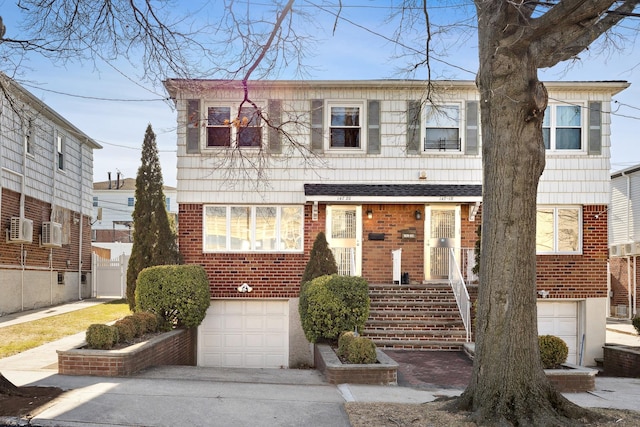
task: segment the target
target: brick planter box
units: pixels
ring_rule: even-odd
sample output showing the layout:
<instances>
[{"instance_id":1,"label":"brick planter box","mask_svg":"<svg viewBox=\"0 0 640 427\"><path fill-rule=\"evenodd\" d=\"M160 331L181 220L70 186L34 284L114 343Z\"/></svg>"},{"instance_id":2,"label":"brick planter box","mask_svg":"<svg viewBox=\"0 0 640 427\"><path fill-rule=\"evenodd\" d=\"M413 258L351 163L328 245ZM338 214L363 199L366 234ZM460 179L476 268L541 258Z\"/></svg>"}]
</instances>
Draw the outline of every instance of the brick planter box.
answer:
<instances>
[{"instance_id":1,"label":"brick planter box","mask_svg":"<svg viewBox=\"0 0 640 427\"><path fill-rule=\"evenodd\" d=\"M566 369L545 369L546 376L559 392L570 393L586 392L595 390L595 377L598 371L594 369L587 368L566 363L568 364L562 364Z\"/></svg>"},{"instance_id":2,"label":"brick planter box","mask_svg":"<svg viewBox=\"0 0 640 427\"><path fill-rule=\"evenodd\" d=\"M162 365L196 365L196 328L187 330L183 329L171 331L157 336L147 341L141 342L122 349L114 350L101 350L77 348L65 351L58 350L58 374L69 375L100 376L109 377L128 376L148 367Z\"/></svg>"},{"instance_id":3,"label":"brick planter box","mask_svg":"<svg viewBox=\"0 0 640 427\"><path fill-rule=\"evenodd\" d=\"M612 344L606 344L604 347L604 371L605 375L610 376L621 377L640 378L640 347Z\"/></svg>"},{"instance_id":4,"label":"brick planter box","mask_svg":"<svg viewBox=\"0 0 640 427\"><path fill-rule=\"evenodd\" d=\"M314 347L314 360L316 369L323 373L327 381L331 384L340 384L344 383L359 384L393 385L397 385L397 372L398 364L380 350L376 349L378 363L374 364L343 364L329 345L323 344L316 344Z\"/></svg>"}]
</instances>

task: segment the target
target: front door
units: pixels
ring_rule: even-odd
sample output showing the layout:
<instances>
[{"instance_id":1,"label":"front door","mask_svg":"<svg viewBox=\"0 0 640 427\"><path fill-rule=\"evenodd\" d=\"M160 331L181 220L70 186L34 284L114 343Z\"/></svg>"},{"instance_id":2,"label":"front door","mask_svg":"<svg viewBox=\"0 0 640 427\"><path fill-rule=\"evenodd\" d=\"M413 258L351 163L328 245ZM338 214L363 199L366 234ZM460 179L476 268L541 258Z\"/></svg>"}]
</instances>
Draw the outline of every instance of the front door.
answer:
<instances>
[{"instance_id":1,"label":"front door","mask_svg":"<svg viewBox=\"0 0 640 427\"><path fill-rule=\"evenodd\" d=\"M439 280L449 278L450 252L453 247L454 253L459 260L460 236L460 205L431 205L426 207L425 214L425 280Z\"/></svg>"},{"instance_id":2,"label":"front door","mask_svg":"<svg viewBox=\"0 0 640 427\"><path fill-rule=\"evenodd\" d=\"M327 217L326 232L327 240L335 258L338 268L338 274L349 276L357 276L361 275L361 247L362 225L362 206L334 205L332 206L327 206Z\"/></svg>"}]
</instances>

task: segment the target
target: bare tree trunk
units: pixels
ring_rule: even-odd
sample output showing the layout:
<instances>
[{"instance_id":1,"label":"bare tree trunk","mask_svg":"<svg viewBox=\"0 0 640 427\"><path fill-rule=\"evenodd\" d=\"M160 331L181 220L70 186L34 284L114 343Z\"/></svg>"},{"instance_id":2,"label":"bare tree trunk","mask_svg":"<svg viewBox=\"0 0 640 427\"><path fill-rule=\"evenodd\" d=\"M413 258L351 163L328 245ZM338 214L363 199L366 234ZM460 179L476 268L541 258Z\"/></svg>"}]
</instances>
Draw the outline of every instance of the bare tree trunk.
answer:
<instances>
[{"instance_id":1,"label":"bare tree trunk","mask_svg":"<svg viewBox=\"0 0 640 427\"><path fill-rule=\"evenodd\" d=\"M483 133L483 196L482 233L476 345L472 381L456 405L472 412L474 420L480 424L501 425L562 425L589 413L566 400L553 388L546 377L540 360L537 333L536 290L536 203L538 182L545 166L545 151L542 134L542 121L547 102L547 91L537 77L537 64L531 53L520 44L508 45L504 43L503 23L498 18L484 16L486 20L479 25L480 65L477 83L480 92L481 118Z\"/></svg>"},{"instance_id":2,"label":"bare tree trunk","mask_svg":"<svg viewBox=\"0 0 640 427\"><path fill-rule=\"evenodd\" d=\"M22 394L16 386L7 379L0 372L0 394L4 395L17 396L21 396Z\"/></svg>"}]
</instances>

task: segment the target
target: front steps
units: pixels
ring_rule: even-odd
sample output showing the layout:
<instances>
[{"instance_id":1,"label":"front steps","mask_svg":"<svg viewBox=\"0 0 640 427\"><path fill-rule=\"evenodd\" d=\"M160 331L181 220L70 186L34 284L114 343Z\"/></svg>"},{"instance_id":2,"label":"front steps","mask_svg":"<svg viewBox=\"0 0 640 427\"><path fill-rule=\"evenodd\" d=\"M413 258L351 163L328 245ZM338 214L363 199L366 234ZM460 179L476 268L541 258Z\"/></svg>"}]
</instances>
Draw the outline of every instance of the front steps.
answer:
<instances>
[{"instance_id":1,"label":"front steps","mask_svg":"<svg viewBox=\"0 0 640 427\"><path fill-rule=\"evenodd\" d=\"M372 339L379 348L429 350L453 350L460 351L465 342L466 334L451 287L448 283L435 283L408 285L369 285L369 293L371 301L369 317L361 334Z\"/></svg>"}]
</instances>

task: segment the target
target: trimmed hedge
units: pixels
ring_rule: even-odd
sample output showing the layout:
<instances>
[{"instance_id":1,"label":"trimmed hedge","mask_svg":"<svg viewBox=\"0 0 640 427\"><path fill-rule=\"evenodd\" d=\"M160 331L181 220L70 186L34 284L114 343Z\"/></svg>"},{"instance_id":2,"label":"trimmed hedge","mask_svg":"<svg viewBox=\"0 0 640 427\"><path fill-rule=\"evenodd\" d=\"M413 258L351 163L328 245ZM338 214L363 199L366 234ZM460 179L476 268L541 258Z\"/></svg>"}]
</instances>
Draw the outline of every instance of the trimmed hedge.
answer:
<instances>
[{"instance_id":1,"label":"trimmed hedge","mask_svg":"<svg viewBox=\"0 0 640 427\"><path fill-rule=\"evenodd\" d=\"M349 342L348 349L347 362L355 364L372 364L376 362L377 358L375 343L371 339L361 336L357 336Z\"/></svg>"},{"instance_id":2,"label":"trimmed hedge","mask_svg":"<svg viewBox=\"0 0 640 427\"><path fill-rule=\"evenodd\" d=\"M198 326L203 320L210 305L210 295L207 275L203 267L198 265L165 265L146 268L140 272L137 279L135 296L136 304L136 312L145 310L156 314L161 320L160 329L167 330L181 327L188 328Z\"/></svg>"},{"instance_id":3,"label":"trimmed hedge","mask_svg":"<svg viewBox=\"0 0 640 427\"><path fill-rule=\"evenodd\" d=\"M115 322L114 325L118 332L118 342L123 343L131 343L136 336L136 328L132 319L128 316Z\"/></svg>"},{"instance_id":4,"label":"trimmed hedge","mask_svg":"<svg viewBox=\"0 0 640 427\"><path fill-rule=\"evenodd\" d=\"M320 340L335 341L339 336L341 332L362 329L369 314L370 299L368 293L368 284L366 280L360 277L331 275L332 276L322 276L305 283L301 289L299 309L303 331L310 342L314 343Z\"/></svg>"},{"instance_id":5,"label":"trimmed hedge","mask_svg":"<svg viewBox=\"0 0 640 427\"><path fill-rule=\"evenodd\" d=\"M107 350L112 348L118 341L118 330L115 326L111 326L103 324L92 324L87 329L85 338L87 343L87 347L91 349L103 349Z\"/></svg>"},{"instance_id":6,"label":"trimmed hedge","mask_svg":"<svg viewBox=\"0 0 640 427\"><path fill-rule=\"evenodd\" d=\"M538 337L539 343L540 353L542 364L544 369L552 369L557 368L566 361L568 354L568 346L561 338L551 335L543 335Z\"/></svg>"},{"instance_id":7,"label":"trimmed hedge","mask_svg":"<svg viewBox=\"0 0 640 427\"><path fill-rule=\"evenodd\" d=\"M632 324L634 327L637 333L640 334L640 316L637 316L632 319Z\"/></svg>"}]
</instances>

